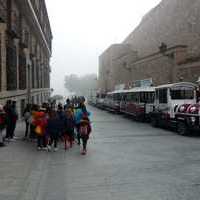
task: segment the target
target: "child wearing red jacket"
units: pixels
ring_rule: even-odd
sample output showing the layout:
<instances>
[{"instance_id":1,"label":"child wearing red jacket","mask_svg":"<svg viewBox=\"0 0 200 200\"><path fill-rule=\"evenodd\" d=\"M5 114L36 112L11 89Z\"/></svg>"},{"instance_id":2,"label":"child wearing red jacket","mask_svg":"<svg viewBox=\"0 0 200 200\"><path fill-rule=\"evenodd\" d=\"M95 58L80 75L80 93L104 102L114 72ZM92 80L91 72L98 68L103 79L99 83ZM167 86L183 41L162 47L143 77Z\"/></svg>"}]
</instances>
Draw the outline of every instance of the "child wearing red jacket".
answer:
<instances>
[{"instance_id":1,"label":"child wearing red jacket","mask_svg":"<svg viewBox=\"0 0 200 200\"><path fill-rule=\"evenodd\" d=\"M33 122L34 125L36 126L35 131L35 132L37 136L37 146L38 150L45 149L43 150L47 150L47 146L46 141L45 134L47 123L47 118L45 112L43 112L39 111L41 112L36 112L35 114L35 118Z\"/></svg>"}]
</instances>

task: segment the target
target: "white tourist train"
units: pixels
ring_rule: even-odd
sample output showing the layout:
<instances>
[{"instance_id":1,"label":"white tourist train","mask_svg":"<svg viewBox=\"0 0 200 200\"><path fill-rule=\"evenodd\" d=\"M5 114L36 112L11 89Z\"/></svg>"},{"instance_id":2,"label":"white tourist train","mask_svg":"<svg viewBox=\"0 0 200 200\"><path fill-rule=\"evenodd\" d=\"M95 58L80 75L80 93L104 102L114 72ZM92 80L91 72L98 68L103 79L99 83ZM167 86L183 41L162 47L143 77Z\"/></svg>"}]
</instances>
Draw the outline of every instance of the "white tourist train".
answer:
<instances>
[{"instance_id":1,"label":"white tourist train","mask_svg":"<svg viewBox=\"0 0 200 200\"><path fill-rule=\"evenodd\" d=\"M198 86L196 84L188 82L181 82L177 83L161 85L156 87L147 86L143 87L138 87L127 89L116 90L103 95L98 94L96 101L98 103L97 107L117 113L121 113L132 116L139 121L151 121L152 126L159 127L171 127L176 129L179 134L183 135L187 134L191 130L200 130L200 104L197 103L198 99L197 94L197 90Z\"/></svg>"}]
</instances>

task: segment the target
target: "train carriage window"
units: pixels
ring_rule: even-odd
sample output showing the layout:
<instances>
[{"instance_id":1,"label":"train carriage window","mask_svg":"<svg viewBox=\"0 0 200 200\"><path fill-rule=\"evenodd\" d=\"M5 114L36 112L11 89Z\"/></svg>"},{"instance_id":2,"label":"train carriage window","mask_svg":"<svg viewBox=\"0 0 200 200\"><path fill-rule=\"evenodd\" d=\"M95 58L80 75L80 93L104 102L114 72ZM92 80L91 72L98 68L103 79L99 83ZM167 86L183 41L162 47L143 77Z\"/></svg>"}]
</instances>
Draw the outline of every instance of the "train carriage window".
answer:
<instances>
[{"instance_id":1,"label":"train carriage window","mask_svg":"<svg viewBox=\"0 0 200 200\"><path fill-rule=\"evenodd\" d=\"M128 93L127 96L127 102L130 102L131 100L131 93Z\"/></svg>"},{"instance_id":2,"label":"train carriage window","mask_svg":"<svg viewBox=\"0 0 200 200\"><path fill-rule=\"evenodd\" d=\"M145 103L146 102L145 93L146 92L141 92L140 95L140 103Z\"/></svg>"},{"instance_id":3,"label":"train carriage window","mask_svg":"<svg viewBox=\"0 0 200 200\"><path fill-rule=\"evenodd\" d=\"M155 98L155 93L154 92L150 92L149 95L149 103L153 103Z\"/></svg>"},{"instance_id":4,"label":"train carriage window","mask_svg":"<svg viewBox=\"0 0 200 200\"><path fill-rule=\"evenodd\" d=\"M127 94L123 94L122 100L125 101L127 101Z\"/></svg>"},{"instance_id":5,"label":"train carriage window","mask_svg":"<svg viewBox=\"0 0 200 200\"><path fill-rule=\"evenodd\" d=\"M158 95L159 103L167 103L167 88L163 88L165 89L159 89L158 91Z\"/></svg>"},{"instance_id":6,"label":"train carriage window","mask_svg":"<svg viewBox=\"0 0 200 200\"><path fill-rule=\"evenodd\" d=\"M141 92L140 95L140 102L143 103L153 103L154 101L154 92Z\"/></svg>"},{"instance_id":7,"label":"train carriage window","mask_svg":"<svg viewBox=\"0 0 200 200\"><path fill-rule=\"evenodd\" d=\"M140 93L138 92L136 93L135 94L135 102L140 102Z\"/></svg>"},{"instance_id":8,"label":"train carriage window","mask_svg":"<svg viewBox=\"0 0 200 200\"><path fill-rule=\"evenodd\" d=\"M132 93L131 96L131 101L135 102L135 93Z\"/></svg>"},{"instance_id":9,"label":"train carriage window","mask_svg":"<svg viewBox=\"0 0 200 200\"><path fill-rule=\"evenodd\" d=\"M122 95L123 94L119 93L117 95L117 101L121 101L122 97Z\"/></svg>"},{"instance_id":10,"label":"train carriage window","mask_svg":"<svg viewBox=\"0 0 200 200\"><path fill-rule=\"evenodd\" d=\"M176 100L181 99L193 99L194 97L194 91L190 89L180 89L176 90L172 90L170 91L171 97L171 99L178 99Z\"/></svg>"},{"instance_id":11,"label":"train carriage window","mask_svg":"<svg viewBox=\"0 0 200 200\"><path fill-rule=\"evenodd\" d=\"M134 102L135 102L135 93L132 93L131 96L131 101Z\"/></svg>"},{"instance_id":12,"label":"train carriage window","mask_svg":"<svg viewBox=\"0 0 200 200\"><path fill-rule=\"evenodd\" d=\"M120 101L121 99L121 94L119 93L117 93L113 95L114 102L115 101Z\"/></svg>"},{"instance_id":13,"label":"train carriage window","mask_svg":"<svg viewBox=\"0 0 200 200\"><path fill-rule=\"evenodd\" d=\"M159 97L159 90L156 90L156 94L155 99L157 99L158 101Z\"/></svg>"},{"instance_id":14,"label":"train carriage window","mask_svg":"<svg viewBox=\"0 0 200 200\"><path fill-rule=\"evenodd\" d=\"M106 96L106 94L102 94L98 97L103 98L107 97Z\"/></svg>"}]
</instances>

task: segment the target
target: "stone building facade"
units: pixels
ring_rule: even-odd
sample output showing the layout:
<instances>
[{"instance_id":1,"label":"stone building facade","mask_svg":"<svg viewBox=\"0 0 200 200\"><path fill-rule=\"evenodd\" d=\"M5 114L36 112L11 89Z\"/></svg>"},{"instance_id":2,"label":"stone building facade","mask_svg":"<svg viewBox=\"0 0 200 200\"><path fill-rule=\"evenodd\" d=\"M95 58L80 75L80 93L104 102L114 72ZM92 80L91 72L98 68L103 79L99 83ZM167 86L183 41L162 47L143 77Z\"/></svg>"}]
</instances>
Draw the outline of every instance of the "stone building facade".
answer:
<instances>
[{"instance_id":1,"label":"stone building facade","mask_svg":"<svg viewBox=\"0 0 200 200\"><path fill-rule=\"evenodd\" d=\"M164 84L173 82L186 81L196 82L200 74L200 5L199 0L162 0L161 3L144 16L140 24L121 44L113 45L103 52L99 59L99 88L103 91L109 91L114 89L114 86L121 83L130 84L138 80L151 79L154 86L155 85ZM119 56L113 54L112 46L116 46L119 48L125 48L128 44L130 51ZM112 60L111 64L105 64L107 60ZM117 60L112 58L117 57ZM105 73L109 71L111 73Z\"/></svg>"},{"instance_id":2,"label":"stone building facade","mask_svg":"<svg viewBox=\"0 0 200 200\"><path fill-rule=\"evenodd\" d=\"M0 0L0 103L3 104L9 99L17 101L17 107L20 114L22 112L27 102L40 104L43 102L47 101L50 95L50 66L51 48L52 34L49 20L46 5L44 0Z\"/></svg>"},{"instance_id":3,"label":"stone building facade","mask_svg":"<svg viewBox=\"0 0 200 200\"><path fill-rule=\"evenodd\" d=\"M102 92L110 91L114 88L116 84L120 84L126 82L126 80L131 79L131 75L130 72L127 67L129 63L131 63L136 58L136 54L137 53L132 50L130 45L126 44L114 44L109 47L99 58L99 75L98 84L102 90Z\"/></svg>"}]
</instances>

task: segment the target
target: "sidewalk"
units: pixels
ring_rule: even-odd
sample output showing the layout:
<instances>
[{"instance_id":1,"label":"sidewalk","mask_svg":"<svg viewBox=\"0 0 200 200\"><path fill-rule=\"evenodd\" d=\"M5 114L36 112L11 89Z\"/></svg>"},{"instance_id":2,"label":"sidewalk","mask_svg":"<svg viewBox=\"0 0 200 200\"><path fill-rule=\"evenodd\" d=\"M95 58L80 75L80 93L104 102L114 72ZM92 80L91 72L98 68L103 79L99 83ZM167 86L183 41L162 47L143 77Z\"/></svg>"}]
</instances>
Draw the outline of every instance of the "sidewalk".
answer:
<instances>
[{"instance_id":1,"label":"sidewalk","mask_svg":"<svg viewBox=\"0 0 200 200\"><path fill-rule=\"evenodd\" d=\"M148 124L144 123L139 123L119 115L115 115L89 107L92 113L92 122L93 129L88 147L88 152L86 156L80 155L80 148L77 144L71 149L66 152L62 143L59 143L59 149L57 152L37 151L36 143L25 141L19 139L14 142L9 143L7 147L0 148L0 200L91 200L162 200L166 199L175 200L199 200L200 192L199 182L200 178L200 142L199 138L187 137L182 137L166 130L153 128ZM18 124L16 132L16 135L22 138L25 130L24 124Z\"/></svg>"},{"instance_id":2,"label":"sidewalk","mask_svg":"<svg viewBox=\"0 0 200 200\"><path fill-rule=\"evenodd\" d=\"M19 138L11 142L6 142L6 147L1 147L0 150L0 200L14 200L19 199L18 196L21 190L22 190L22 186L27 178L29 171L30 168L33 163L33 153L31 153L35 151L35 144L33 143L21 141L24 135L25 126L22 121L17 124L15 135Z\"/></svg>"}]
</instances>

